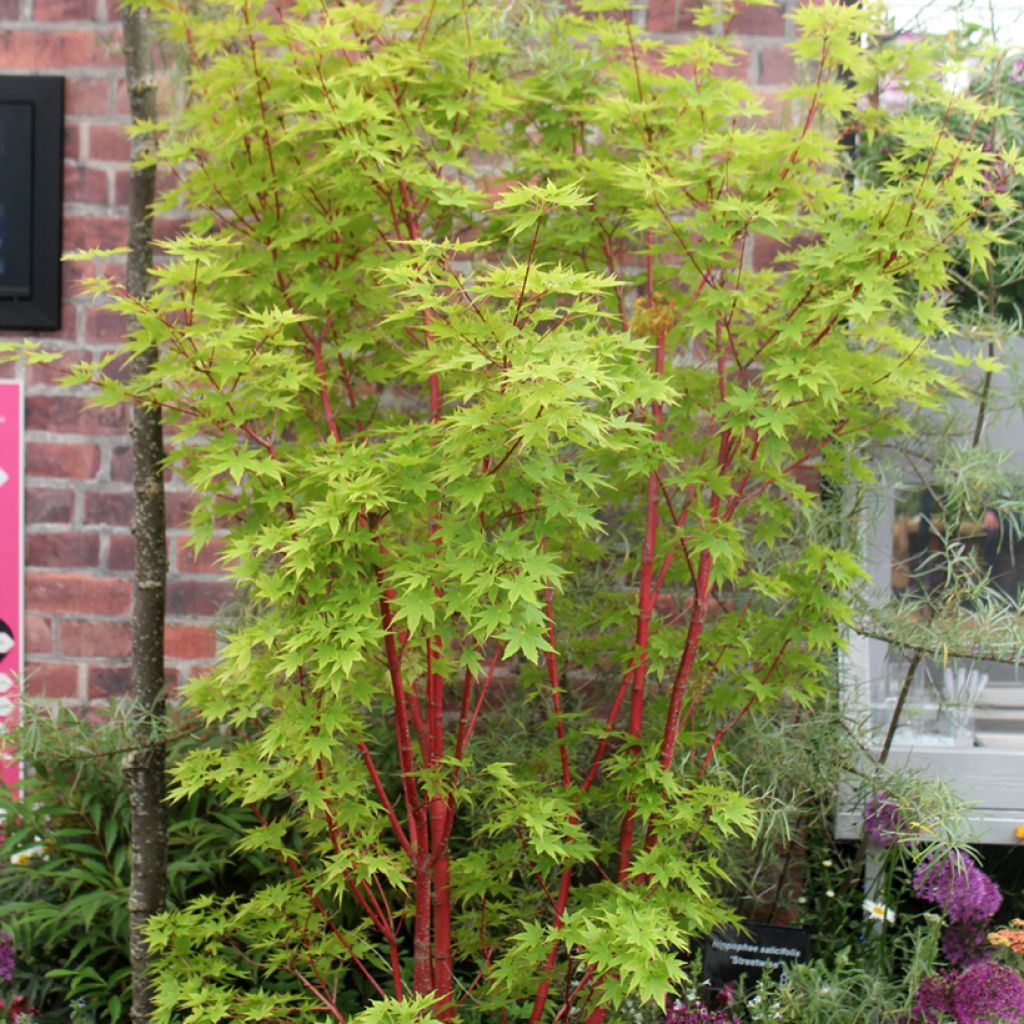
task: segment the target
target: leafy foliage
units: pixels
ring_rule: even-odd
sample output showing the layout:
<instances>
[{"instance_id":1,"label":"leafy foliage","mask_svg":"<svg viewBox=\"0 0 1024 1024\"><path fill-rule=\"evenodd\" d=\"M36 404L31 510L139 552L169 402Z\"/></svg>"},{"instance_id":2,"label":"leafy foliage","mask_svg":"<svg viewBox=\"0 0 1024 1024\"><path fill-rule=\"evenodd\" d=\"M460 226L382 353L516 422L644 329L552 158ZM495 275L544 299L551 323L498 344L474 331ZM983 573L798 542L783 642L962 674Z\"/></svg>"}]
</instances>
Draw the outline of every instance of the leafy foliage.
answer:
<instances>
[{"instance_id":1,"label":"leafy foliage","mask_svg":"<svg viewBox=\"0 0 1024 1024\"><path fill-rule=\"evenodd\" d=\"M158 365L130 382L87 364L74 380L100 380L102 402L159 403L177 432L176 463L200 494L196 544L224 532L224 558L250 609L226 642L217 671L188 685L187 702L207 721L242 729L250 738L224 750L199 749L176 768L176 796L187 800L213 785L242 805L266 804L241 848L280 862L285 876L245 901L208 896L153 921L151 940L164 959L158 995L162 1019L400 1021L417 1019L600 1020L627 1000L659 1002L680 985L692 940L732 915L714 895L724 838L757 830L752 802L704 774L736 724L784 699L811 706L851 613L846 595L861 569L823 524L808 474L864 475L867 446L902 429L901 409L938 403L947 382L922 331L942 330L950 250L974 211L991 157L921 116L886 115L885 130L901 138L902 163L874 189L850 189L840 128L877 84L881 60L858 41L885 28L877 14L826 3L799 8L796 56L814 71L790 92L798 120L773 127L747 86L715 73L739 52L728 36L702 34L670 46L643 39L605 3L584 3L580 16L494 2L297 4L258 13L244 0L198 9L163 0L153 6L190 57L189 106L161 129L159 160L180 174L160 209L188 208L194 221L166 250L145 304L100 281L114 307L138 317L127 356L160 346ZM913 88L931 94L942 85L920 67Z\"/></svg>"},{"instance_id":2,"label":"leafy foliage","mask_svg":"<svg viewBox=\"0 0 1024 1024\"><path fill-rule=\"evenodd\" d=\"M104 723L79 721L67 712L52 720L44 713L32 716L18 735L28 774L20 794L0 793L5 829L0 855L6 863L0 874L0 918L14 936L16 967L13 987L45 1022L120 1022L128 1020L130 973L128 952L129 808L119 762L128 742L123 722L116 715ZM169 892L172 905L182 905L198 895L241 893L272 875L275 867L234 849L251 815L242 809L223 805L211 789L171 806ZM196 746L196 737L182 719L171 726L177 736L171 750L177 757Z\"/></svg>"}]
</instances>

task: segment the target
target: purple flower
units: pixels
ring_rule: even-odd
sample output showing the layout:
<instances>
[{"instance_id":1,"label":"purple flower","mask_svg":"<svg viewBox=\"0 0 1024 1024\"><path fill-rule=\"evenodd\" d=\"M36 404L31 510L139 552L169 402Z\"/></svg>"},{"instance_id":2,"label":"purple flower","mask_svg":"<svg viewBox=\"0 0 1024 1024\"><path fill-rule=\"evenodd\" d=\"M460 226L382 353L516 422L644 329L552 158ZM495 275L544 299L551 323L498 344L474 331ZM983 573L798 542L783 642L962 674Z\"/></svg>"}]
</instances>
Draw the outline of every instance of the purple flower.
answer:
<instances>
[{"instance_id":1,"label":"purple flower","mask_svg":"<svg viewBox=\"0 0 1024 1024\"><path fill-rule=\"evenodd\" d=\"M928 1024L936 1024L946 1016L954 1015L953 990L957 974L952 971L939 971L936 975L924 978L916 994L914 1006L914 1019Z\"/></svg>"},{"instance_id":2,"label":"purple flower","mask_svg":"<svg viewBox=\"0 0 1024 1024\"><path fill-rule=\"evenodd\" d=\"M897 802L882 790L870 795L865 805L863 817L864 832L868 839L878 845L886 848L892 846L906 829L906 824Z\"/></svg>"},{"instance_id":3,"label":"purple flower","mask_svg":"<svg viewBox=\"0 0 1024 1024\"><path fill-rule=\"evenodd\" d=\"M957 1019L962 1024L994 1020L998 1021L1005 1020L1018 1024L1024 1012L1024 982L1018 972L1009 966L992 962L984 962L966 968L956 983L954 993L954 1006Z\"/></svg>"},{"instance_id":4,"label":"purple flower","mask_svg":"<svg viewBox=\"0 0 1024 1024\"><path fill-rule=\"evenodd\" d=\"M669 1008L664 1024L739 1024L735 1016L724 1010L709 1010L702 1004L698 1002L688 1004L677 1001Z\"/></svg>"},{"instance_id":5,"label":"purple flower","mask_svg":"<svg viewBox=\"0 0 1024 1024\"><path fill-rule=\"evenodd\" d=\"M1024 84L1024 60L1018 60L1013 65L1009 73L1011 80L1019 84Z\"/></svg>"},{"instance_id":6,"label":"purple flower","mask_svg":"<svg viewBox=\"0 0 1024 1024\"><path fill-rule=\"evenodd\" d=\"M943 971L923 981L916 996L914 1010L916 1019L927 1024L936 1024L945 1016L952 1017L956 1024L1018 1024L1024 1012L1024 982L1016 970L1003 964L983 962L971 966L960 972Z\"/></svg>"},{"instance_id":7,"label":"purple flower","mask_svg":"<svg viewBox=\"0 0 1024 1024\"><path fill-rule=\"evenodd\" d=\"M966 967L986 960L991 952L991 948L984 925L974 922L952 925L944 930L942 941L942 947L945 958L950 964L960 967Z\"/></svg>"},{"instance_id":8,"label":"purple flower","mask_svg":"<svg viewBox=\"0 0 1024 1024\"><path fill-rule=\"evenodd\" d=\"M0 935L0 978L9 982L13 979L15 964L15 958L13 938L11 934L3 931Z\"/></svg>"},{"instance_id":9,"label":"purple flower","mask_svg":"<svg viewBox=\"0 0 1024 1024\"><path fill-rule=\"evenodd\" d=\"M985 922L995 914L1003 900L997 885L970 859L949 857L940 860L928 857L914 871L912 887L916 897L938 904L951 923Z\"/></svg>"}]
</instances>

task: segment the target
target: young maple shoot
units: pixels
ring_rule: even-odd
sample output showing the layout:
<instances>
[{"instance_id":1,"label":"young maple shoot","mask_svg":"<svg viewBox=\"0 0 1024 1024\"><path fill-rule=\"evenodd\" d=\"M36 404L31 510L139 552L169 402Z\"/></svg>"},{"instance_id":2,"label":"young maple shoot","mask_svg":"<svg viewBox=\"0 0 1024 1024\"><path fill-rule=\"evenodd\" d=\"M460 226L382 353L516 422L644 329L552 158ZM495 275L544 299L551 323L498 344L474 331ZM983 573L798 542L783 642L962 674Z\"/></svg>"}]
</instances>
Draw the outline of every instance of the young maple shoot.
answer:
<instances>
[{"instance_id":1,"label":"young maple shoot","mask_svg":"<svg viewBox=\"0 0 1024 1024\"><path fill-rule=\"evenodd\" d=\"M209 722L245 728L231 749L197 751L174 769L177 794L212 785L255 811L243 847L280 860L291 877L240 903L211 896L153 919L149 936L160 957L158 1017L194 1021L603 1020L628 998L660 1003L683 983L693 942L732 917L716 850L757 828L757 806L706 772L738 722L784 700L812 705L850 612L847 594L861 570L823 527L810 477L862 474L869 445L900 430L905 409L939 402L946 383L925 334L943 327L948 251L969 220L991 156L918 117L883 115L903 144L902 170L871 189L851 187L844 139L878 129L883 114L857 105L876 88L880 57L859 43L885 28L879 13L827 3L795 12L806 81L787 92L795 117L775 127L748 86L722 72L740 52L728 35L699 34L672 46L643 38L618 11L551 12L543 3L298 3L265 11L236 0L208 9L159 0L152 10L189 55L188 105L160 129L159 162L180 175L159 208L190 210L191 228L167 244L143 302L99 282L114 307L138 318L128 355L160 345L160 361L145 375L105 380L100 401L158 404L176 433L175 464L196 489L195 544L217 537L245 604L212 672L188 683L184 699ZM941 94L941 82L919 68L913 89Z\"/></svg>"}]
</instances>

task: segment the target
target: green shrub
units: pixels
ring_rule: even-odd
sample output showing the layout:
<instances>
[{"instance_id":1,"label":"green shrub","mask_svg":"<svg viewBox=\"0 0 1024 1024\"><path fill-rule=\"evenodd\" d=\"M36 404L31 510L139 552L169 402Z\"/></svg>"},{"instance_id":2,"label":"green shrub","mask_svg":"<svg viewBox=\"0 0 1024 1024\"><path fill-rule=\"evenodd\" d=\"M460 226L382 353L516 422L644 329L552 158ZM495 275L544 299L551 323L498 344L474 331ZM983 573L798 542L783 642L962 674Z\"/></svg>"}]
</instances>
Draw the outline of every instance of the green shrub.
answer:
<instances>
[{"instance_id":1,"label":"green shrub","mask_svg":"<svg viewBox=\"0 0 1024 1024\"><path fill-rule=\"evenodd\" d=\"M902 430L909 407L937 405L948 382L925 332L943 331L951 246L978 241L970 218L985 193L990 155L924 119L858 108L889 68L860 39L886 31L880 14L828 3L798 8L795 56L812 73L791 92L800 114L793 125L770 126L750 89L717 71L738 55L729 37L707 33L670 45L637 38L614 0L587 0L584 16L501 0L323 4L309 0L257 12L244 0L207 7L162 0L153 7L190 58L189 105L161 129L160 161L181 173L160 209L189 209L192 226L167 246L148 301L140 304L105 280L94 286L140 324L116 359L160 347L151 373L103 378L100 402L159 403L179 433L178 466L200 495L195 542L225 530L225 555L250 612L228 636L216 671L187 685L186 702L206 721L248 730L230 749L193 751L174 770L180 798L215 785L239 805L269 803L241 846L287 866L286 877L243 900L207 895L152 921L161 1019L266 1021L561 1020L662 1000L682 983L693 942L732 913L718 895L726 839L757 831L753 801L705 774L738 723L784 701L811 707L830 676L859 563L829 531L803 475L810 465L834 480L865 475L869 445ZM898 135L903 154L874 189L852 190L840 124ZM918 50L907 87L932 96L942 85ZM505 728L509 755L496 759L475 741ZM766 242L781 255L754 267L748 254ZM90 363L74 379L97 382L104 368Z\"/></svg>"},{"instance_id":2,"label":"green shrub","mask_svg":"<svg viewBox=\"0 0 1024 1024\"><path fill-rule=\"evenodd\" d=\"M41 1013L41 1020L55 1024L127 1021L129 1000L128 887L130 864L128 799L120 764L127 743L125 725L116 707L103 719L82 720L65 711L52 719L45 713L31 714L18 736L27 774L20 795L0 792L5 829L0 855L0 919L14 938L17 972L10 988ZM250 811L223 803L211 789L171 804L168 880L171 906L181 905L197 897L241 895L274 877L276 864L234 849L249 825ZM177 715L172 721L171 761L192 750L211 751L231 745L228 740L199 728L194 719Z\"/></svg>"}]
</instances>

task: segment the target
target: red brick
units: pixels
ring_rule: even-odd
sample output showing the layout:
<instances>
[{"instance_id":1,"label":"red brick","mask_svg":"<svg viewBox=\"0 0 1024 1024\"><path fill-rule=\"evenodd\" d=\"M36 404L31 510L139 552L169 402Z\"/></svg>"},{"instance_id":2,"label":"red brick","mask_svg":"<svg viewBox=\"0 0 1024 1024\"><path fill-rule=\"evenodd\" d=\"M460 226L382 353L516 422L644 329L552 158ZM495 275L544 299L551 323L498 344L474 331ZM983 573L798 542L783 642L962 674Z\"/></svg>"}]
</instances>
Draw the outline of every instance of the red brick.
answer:
<instances>
[{"instance_id":1,"label":"red brick","mask_svg":"<svg viewBox=\"0 0 1024 1024\"><path fill-rule=\"evenodd\" d=\"M168 625L165 631L165 654L167 658L189 661L204 661L213 657L216 651L216 638L213 626L196 626Z\"/></svg>"},{"instance_id":2,"label":"red brick","mask_svg":"<svg viewBox=\"0 0 1024 1024\"><path fill-rule=\"evenodd\" d=\"M133 480L133 458L131 445L119 445L112 448L110 466L110 477L113 481L130 484Z\"/></svg>"},{"instance_id":3,"label":"red brick","mask_svg":"<svg viewBox=\"0 0 1024 1024\"><path fill-rule=\"evenodd\" d=\"M26 608L33 611L60 613L84 613L114 616L128 614L131 604L131 584L127 580L105 578L77 573L38 572L29 570L26 574Z\"/></svg>"},{"instance_id":4,"label":"red brick","mask_svg":"<svg viewBox=\"0 0 1024 1024\"><path fill-rule=\"evenodd\" d=\"M109 541L107 564L108 569L113 572L126 572L133 571L135 566L135 547L133 535L127 533L111 534Z\"/></svg>"},{"instance_id":5,"label":"red brick","mask_svg":"<svg viewBox=\"0 0 1024 1024\"><path fill-rule=\"evenodd\" d=\"M34 0L33 11L33 16L35 20L52 21L94 20L96 16L96 0Z\"/></svg>"},{"instance_id":6,"label":"red brick","mask_svg":"<svg viewBox=\"0 0 1024 1024\"><path fill-rule=\"evenodd\" d=\"M184 580L171 578L168 582L167 593L167 615L179 617L204 617L216 615L223 604L233 594L233 588L226 582Z\"/></svg>"},{"instance_id":7,"label":"red brick","mask_svg":"<svg viewBox=\"0 0 1024 1024\"><path fill-rule=\"evenodd\" d=\"M18 16L18 0L0 0L0 18L7 20L15 20Z\"/></svg>"},{"instance_id":8,"label":"red brick","mask_svg":"<svg viewBox=\"0 0 1024 1024\"><path fill-rule=\"evenodd\" d=\"M113 111L116 115L130 116L131 112L126 80L121 76L114 84ZM113 0L108 0L107 4L108 8L112 5ZM158 90L158 96L162 92Z\"/></svg>"},{"instance_id":9,"label":"red brick","mask_svg":"<svg viewBox=\"0 0 1024 1024\"><path fill-rule=\"evenodd\" d=\"M78 294L84 281L104 273L93 260L87 261L77 261L63 264L62 271L62 283L64 292L72 296ZM119 259L124 260L123 255Z\"/></svg>"},{"instance_id":10,"label":"red brick","mask_svg":"<svg viewBox=\"0 0 1024 1024\"><path fill-rule=\"evenodd\" d=\"M26 540L26 564L31 566L50 567L94 567L99 565L99 536L95 533L80 533L58 534L44 533L29 535Z\"/></svg>"},{"instance_id":11,"label":"red brick","mask_svg":"<svg viewBox=\"0 0 1024 1024\"><path fill-rule=\"evenodd\" d=\"M64 245L65 251L100 248L113 248L127 244L127 231L124 218L120 217L85 214L64 214Z\"/></svg>"},{"instance_id":12,"label":"red brick","mask_svg":"<svg viewBox=\"0 0 1024 1024\"><path fill-rule=\"evenodd\" d=\"M66 74L74 68L93 70L102 67L119 66L123 60L119 32L108 30L89 30L37 31L19 30L0 30L0 65L6 70L51 70Z\"/></svg>"},{"instance_id":13,"label":"red brick","mask_svg":"<svg viewBox=\"0 0 1024 1024\"><path fill-rule=\"evenodd\" d=\"M746 124L754 124L772 129L784 128L793 124L793 99L784 94L785 90L774 88L759 87L754 90L758 99L764 111L755 118L749 117L742 119Z\"/></svg>"},{"instance_id":14,"label":"red brick","mask_svg":"<svg viewBox=\"0 0 1024 1024\"><path fill-rule=\"evenodd\" d=\"M101 666L91 665L88 671L88 696L90 700L124 695L131 688L131 671L130 666Z\"/></svg>"},{"instance_id":15,"label":"red brick","mask_svg":"<svg viewBox=\"0 0 1024 1024\"><path fill-rule=\"evenodd\" d=\"M129 623L82 619L61 621L59 639L61 653L66 656L92 658L127 658L131 652L131 631Z\"/></svg>"},{"instance_id":16,"label":"red brick","mask_svg":"<svg viewBox=\"0 0 1024 1024\"><path fill-rule=\"evenodd\" d=\"M125 206L129 204L131 191L131 174L130 170L116 170L114 176L113 203L117 206Z\"/></svg>"},{"instance_id":17,"label":"red brick","mask_svg":"<svg viewBox=\"0 0 1024 1024\"><path fill-rule=\"evenodd\" d=\"M186 216L174 216L166 215L156 217L154 221L153 233L156 240L164 241L172 239L183 233L187 229L189 221Z\"/></svg>"},{"instance_id":18,"label":"red brick","mask_svg":"<svg viewBox=\"0 0 1024 1024\"><path fill-rule=\"evenodd\" d=\"M819 466L800 465L789 472L796 482L812 493L821 494L821 472Z\"/></svg>"},{"instance_id":19,"label":"red brick","mask_svg":"<svg viewBox=\"0 0 1024 1024\"><path fill-rule=\"evenodd\" d=\"M129 492L87 492L85 496L85 523L118 526L130 526L133 507L133 495Z\"/></svg>"},{"instance_id":20,"label":"red brick","mask_svg":"<svg viewBox=\"0 0 1024 1024\"><path fill-rule=\"evenodd\" d=\"M727 24L727 30L732 33L765 36L784 36L786 28L783 5L779 4L772 6L741 6L735 15Z\"/></svg>"},{"instance_id":21,"label":"red brick","mask_svg":"<svg viewBox=\"0 0 1024 1024\"><path fill-rule=\"evenodd\" d=\"M104 79L92 79L72 78L67 81L65 87L65 111L70 116L104 115L110 111L110 82Z\"/></svg>"},{"instance_id":22,"label":"red brick","mask_svg":"<svg viewBox=\"0 0 1024 1024\"><path fill-rule=\"evenodd\" d=\"M753 241L753 251L752 260L755 271L773 267L780 256L790 251L791 247L788 243L762 235L755 235ZM775 269L780 269L776 265Z\"/></svg>"},{"instance_id":23,"label":"red brick","mask_svg":"<svg viewBox=\"0 0 1024 1024\"><path fill-rule=\"evenodd\" d=\"M766 85L793 83L797 72L797 66L792 53L785 47L771 47L763 50L760 56L760 83Z\"/></svg>"},{"instance_id":24,"label":"red brick","mask_svg":"<svg viewBox=\"0 0 1024 1024\"><path fill-rule=\"evenodd\" d=\"M78 124L65 119L64 130L64 138L63 155L65 159L78 160L81 152L81 131Z\"/></svg>"},{"instance_id":25,"label":"red brick","mask_svg":"<svg viewBox=\"0 0 1024 1024\"><path fill-rule=\"evenodd\" d=\"M100 463L100 448L93 444L38 442L29 442L26 446L26 471L28 476L56 477L72 479L90 479L96 476Z\"/></svg>"},{"instance_id":26,"label":"red brick","mask_svg":"<svg viewBox=\"0 0 1024 1024\"><path fill-rule=\"evenodd\" d=\"M166 494L166 512L168 529L186 528L190 525L191 515L197 503L196 497L188 492L174 491L169 490Z\"/></svg>"},{"instance_id":27,"label":"red brick","mask_svg":"<svg viewBox=\"0 0 1024 1024\"><path fill-rule=\"evenodd\" d=\"M134 365L126 354L117 354L104 365L104 375L112 380L124 383L130 379L135 369ZM103 347L110 348L110 342Z\"/></svg>"},{"instance_id":28,"label":"red brick","mask_svg":"<svg viewBox=\"0 0 1024 1024\"><path fill-rule=\"evenodd\" d=\"M70 297L67 288L63 288L64 294L60 314L60 325L57 333L51 337L53 341L74 341L76 333L77 317L75 307L68 301Z\"/></svg>"},{"instance_id":29,"label":"red brick","mask_svg":"<svg viewBox=\"0 0 1024 1024\"><path fill-rule=\"evenodd\" d=\"M49 363L30 365L27 370L30 389L36 387L51 387L59 384L71 368L90 358L89 353L81 350L69 349L62 352L59 359ZM72 337L76 334L77 312L75 305L65 304L62 309L63 333Z\"/></svg>"},{"instance_id":30,"label":"red brick","mask_svg":"<svg viewBox=\"0 0 1024 1024\"><path fill-rule=\"evenodd\" d=\"M78 667L73 664L29 661L26 666L25 691L28 696L40 698L55 698L66 699L78 697Z\"/></svg>"},{"instance_id":31,"label":"red brick","mask_svg":"<svg viewBox=\"0 0 1024 1024\"><path fill-rule=\"evenodd\" d=\"M113 201L115 205L124 206L129 205L131 186L131 171L127 169L116 169L114 173L114 182ZM170 175L158 172L156 188L158 195L177 186L178 180Z\"/></svg>"},{"instance_id":32,"label":"red brick","mask_svg":"<svg viewBox=\"0 0 1024 1024\"><path fill-rule=\"evenodd\" d=\"M64 201L97 204L106 204L109 198L108 181L106 172L79 164L64 164Z\"/></svg>"},{"instance_id":33,"label":"red brick","mask_svg":"<svg viewBox=\"0 0 1024 1024\"><path fill-rule=\"evenodd\" d=\"M128 408L123 405L88 409L86 399L69 396L30 396L26 401L26 427L29 431L36 430L64 433L80 433L92 435L105 435L122 434L127 431L129 416Z\"/></svg>"},{"instance_id":34,"label":"red brick","mask_svg":"<svg viewBox=\"0 0 1024 1024\"><path fill-rule=\"evenodd\" d=\"M29 486L26 490L25 512L27 523L70 523L73 517L74 503L74 492L69 489L38 488Z\"/></svg>"},{"instance_id":35,"label":"red brick","mask_svg":"<svg viewBox=\"0 0 1024 1024\"><path fill-rule=\"evenodd\" d=\"M749 77L750 57L748 53L744 52L735 56L732 62L728 64L717 64L712 67L712 77L724 77L738 79L742 81L747 81Z\"/></svg>"},{"instance_id":36,"label":"red brick","mask_svg":"<svg viewBox=\"0 0 1024 1024\"><path fill-rule=\"evenodd\" d=\"M102 161L125 162L131 160L131 150L130 141L126 133L124 125L106 124L91 124L88 130L88 159L93 162Z\"/></svg>"},{"instance_id":37,"label":"red brick","mask_svg":"<svg viewBox=\"0 0 1024 1024\"><path fill-rule=\"evenodd\" d=\"M727 64L722 63L713 65L710 70L701 73L704 78L726 77L747 81L749 76L750 55L744 51L733 56L731 63ZM669 74L693 79L695 73L694 65L686 64L672 65L668 70ZM659 62L657 52L648 52L642 55L642 60L650 66L656 68Z\"/></svg>"},{"instance_id":38,"label":"red brick","mask_svg":"<svg viewBox=\"0 0 1024 1024\"><path fill-rule=\"evenodd\" d=\"M113 344L123 342L127 326L127 318L113 310L100 308L86 310L85 339L88 344Z\"/></svg>"},{"instance_id":39,"label":"red brick","mask_svg":"<svg viewBox=\"0 0 1024 1024\"><path fill-rule=\"evenodd\" d=\"M690 31L694 25L694 13L700 6L697 0L649 0L647 14L647 28L648 32L667 33Z\"/></svg>"},{"instance_id":40,"label":"red brick","mask_svg":"<svg viewBox=\"0 0 1024 1024\"><path fill-rule=\"evenodd\" d=\"M219 557L223 547L223 540L216 538L197 551L193 550L188 537L179 537L176 544L177 552L176 566L178 571L184 573L196 573L219 574L223 572L224 566Z\"/></svg>"},{"instance_id":41,"label":"red brick","mask_svg":"<svg viewBox=\"0 0 1024 1024\"><path fill-rule=\"evenodd\" d=\"M28 654L53 654L53 635L52 620L43 616L27 615L25 622L25 648Z\"/></svg>"}]
</instances>

